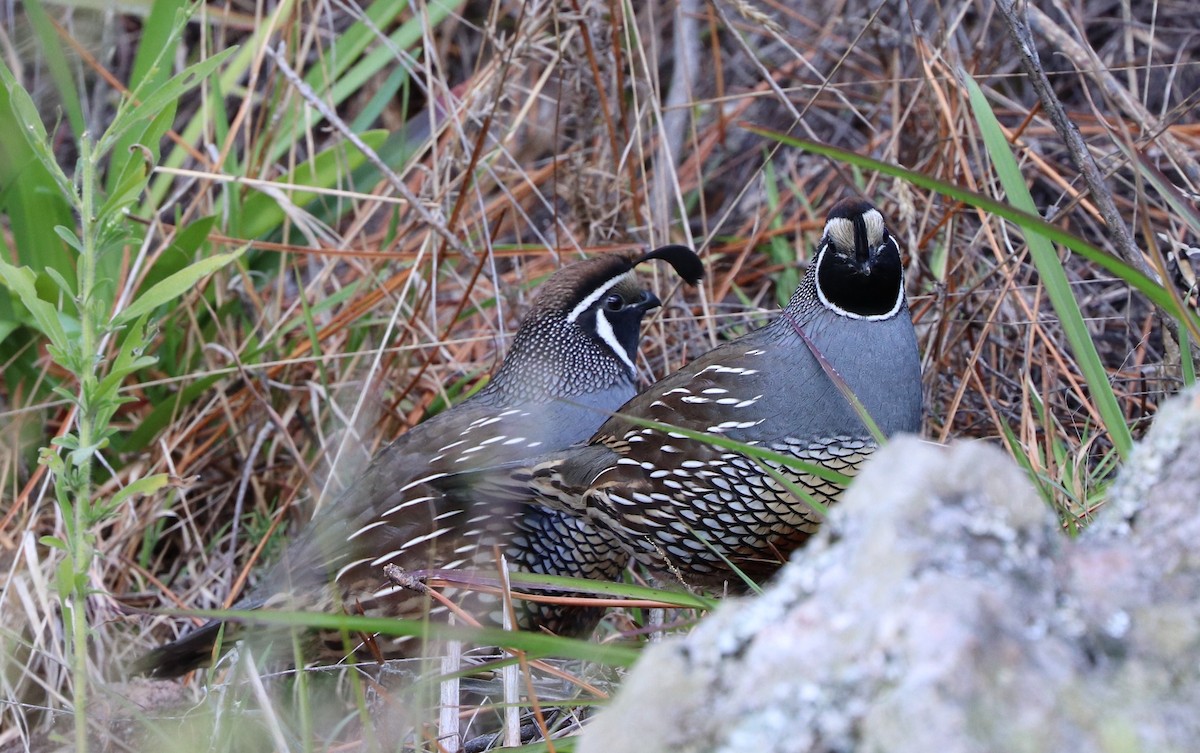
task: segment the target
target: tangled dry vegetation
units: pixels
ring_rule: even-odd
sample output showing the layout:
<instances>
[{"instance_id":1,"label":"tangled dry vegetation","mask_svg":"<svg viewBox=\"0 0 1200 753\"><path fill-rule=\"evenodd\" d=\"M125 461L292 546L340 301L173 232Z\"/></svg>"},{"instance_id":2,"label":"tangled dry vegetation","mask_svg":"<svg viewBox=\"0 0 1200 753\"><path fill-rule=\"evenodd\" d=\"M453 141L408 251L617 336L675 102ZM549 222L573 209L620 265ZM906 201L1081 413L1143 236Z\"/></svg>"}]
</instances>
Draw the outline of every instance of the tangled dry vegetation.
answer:
<instances>
[{"instance_id":1,"label":"tangled dry vegetation","mask_svg":"<svg viewBox=\"0 0 1200 753\"><path fill-rule=\"evenodd\" d=\"M1200 19L1186 0L1054 2L1029 13L1032 32L1051 87L1082 134L1135 251L1104 226L1102 207L1032 86L995 2L732 1L624 4L607 0L396 3L368 6L316 0L302 4L228 3L197 8L175 58L190 61L239 44L240 75L182 101L145 205L143 248L126 248L121 276L140 252L153 263L178 253L177 233L206 217L199 254L251 245L242 260L168 306L154 339L160 363L131 380L99 481L102 496L147 473L170 472L177 488L121 505L99 531L91 574L92 675L116 681L130 658L180 629L178 618L146 616L142 608L221 608L231 603L285 534L348 480L383 443L480 384L502 353L538 280L569 259L623 247L685 242L700 249L710 272L698 294L658 279L665 306L648 324L641 367L647 380L666 374L717 341L757 322L791 289L830 203L858 191L880 205L907 250L907 282L925 360L928 438L977 437L1000 442L1019 458L1068 523L1087 518L1114 466L1112 444L1019 232L1005 221L898 179L839 163L753 133L746 124L835 145L1002 199L1003 195L968 102L964 76L978 80L1008 135L1038 207L1059 226L1158 275L1195 307L1197 224L1146 184L1153 169L1194 203L1200 183L1197 165ZM29 336L3 341L0 545L3 657L0 748L41 743L71 707L61 614L52 582L60 554L38 543L64 526L36 454L74 415L49 387L70 381ZM1064 255L1065 268L1126 420L1137 435L1186 374L1177 342L1155 306L1120 279L1080 257ZM84 92L81 110L89 128L100 131L128 77L147 17L136 9L102 12L66 7L52 30ZM38 104L63 166L78 157L38 40L23 9L7 7L0 50ZM307 161L371 127L387 132L362 136L379 165L356 148L325 158L316 178ZM620 612L605 622L605 641L638 630L637 613ZM362 58L336 59L335 44L365 27Z\"/></svg>"}]
</instances>

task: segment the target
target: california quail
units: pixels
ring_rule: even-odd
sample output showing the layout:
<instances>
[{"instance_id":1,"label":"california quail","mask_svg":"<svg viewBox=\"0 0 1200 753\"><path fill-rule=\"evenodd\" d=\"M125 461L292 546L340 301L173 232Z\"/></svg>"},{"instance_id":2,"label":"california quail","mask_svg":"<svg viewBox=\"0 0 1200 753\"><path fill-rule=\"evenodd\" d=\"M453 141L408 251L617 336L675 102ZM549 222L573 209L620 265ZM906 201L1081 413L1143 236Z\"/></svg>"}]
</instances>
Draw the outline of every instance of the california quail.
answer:
<instances>
[{"instance_id":1,"label":"california quail","mask_svg":"<svg viewBox=\"0 0 1200 753\"><path fill-rule=\"evenodd\" d=\"M775 462L755 461L738 452L632 421L630 417L721 436L765 448L850 475L877 446L872 434L815 354L819 352L861 402L884 435L920 430L922 406L920 357L906 302L900 250L878 210L864 201L844 200L830 210L812 265L780 316L764 327L713 349L626 403L585 445L552 453L538 461L462 480L459 492L481 496L526 495L531 489L543 503L580 515L618 539L650 569L693 585L740 587L732 567L756 580L767 576L816 529L819 520L811 507L763 469L764 464L824 504L836 500L840 486Z\"/></svg>"},{"instance_id":2,"label":"california quail","mask_svg":"<svg viewBox=\"0 0 1200 753\"><path fill-rule=\"evenodd\" d=\"M327 608L337 599L381 613L419 618L424 599L387 582L382 568L391 562L406 570L451 569L469 564L495 573L493 546L503 549L512 568L546 574L611 579L619 574L629 559L610 536L567 514L521 503L487 509L448 505L428 483L451 473L518 460L585 440L618 406L635 394L635 363L643 315L661 302L638 284L632 270L641 261L665 259L683 279L694 285L703 274L700 259L684 246L665 246L644 254L611 254L566 266L545 282L515 338L508 356L489 384L468 400L416 426L377 454L363 474L314 518L239 608L250 609L272 604L294 608ZM221 626L216 620L144 656L134 670L162 677L177 676L208 662ZM591 630L599 616L597 610L544 606L525 615L526 626L577 632Z\"/></svg>"}]
</instances>

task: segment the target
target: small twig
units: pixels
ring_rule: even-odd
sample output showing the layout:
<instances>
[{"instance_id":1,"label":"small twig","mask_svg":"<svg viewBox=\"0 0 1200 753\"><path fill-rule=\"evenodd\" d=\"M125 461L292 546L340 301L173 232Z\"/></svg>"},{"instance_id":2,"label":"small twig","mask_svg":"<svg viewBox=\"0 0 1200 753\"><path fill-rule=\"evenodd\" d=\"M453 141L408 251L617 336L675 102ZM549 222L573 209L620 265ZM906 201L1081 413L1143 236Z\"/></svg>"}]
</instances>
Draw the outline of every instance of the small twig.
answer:
<instances>
[{"instance_id":1,"label":"small twig","mask_svg":"<svg viewBox=\"0 0 1200 753\"><path fill-rule=\"evenodd\" d=\"M1080 172L1107 226L1110 239L1122 259L1154 279L1154 274L1138 250L1131 233L1117 208L1111 192L1083 137L1054 92L1041 64L1029 25L1016 8L1016 0L1002 0L996 4L1004 18L1022 65L1040 100L1044 109L1067 149L1075 166ZM1025 5L1030 14L1041 13L1031 5Z\"/></svg>"},{"instance_id":2,"label":"small twig","mask_svg":"<svg viewBox=\"0 0 1200 753\"><path fill-rule=\"evenodd\" d=\"M699 49L703 42L699 29L699 0L682 0L674 11L676 28L673 37L674 69L665 100L659 110L661 118L661 135L658 147L659 163L653 177L653 216L658 225L655 229L661 239L669 238L672 200L678 192L677 166L686 140L685 136L691 112L690 104L693 100L700 68L697 64L700 54ZM679 199L677 206L681 208L685 205Z\"/></svg>"},{"instance_id":3,"label":"small twig","mask_svg":"<svg viewBox=\"0 0 1200 753\"><path fill-rule=\"evenodd\" d=\"M458 753L461 747L461 732L459 724L460 691L459 672L461 662L462 642L457 640L449 640L441 659L441 672L444 679L440 685L439 722L438 739L441 749L448 753ZM454 626L454 615L449 615L448 625Z\"/></svg>"},{"instance_id":4,"label":"small twig","mask_svg":"<svg viewBox=\"0 0 1200 753\"><path fill-rule=\"evenodd\" d=\"M438 739L439 749L448 753L457 753L461 747L461 732L459 724L460 691L458 673L461 664L462 642L457 640L449 640L441 659L441 675L446 678L440 684L438 728ZM454 625L455 615L461 615L470 626L478 627L478 623L461 611L441 593L431 588L419 577L392 563L383 565L384 576L393 584L437 600L450 608L451 612L447 618L447 625Z\"/></svg>"},{"instance_id":5,"label":"small twig","mask_svg":"<svg viewBox=\"0 0 1200 753\"><path fill-rule=\"evenodd\" d=\"M244 502L255 466L254 460L258 455L262 447L274 428L272 422L266 422L257 433L250 451L244 459L242 476L240 480L237 492L234 515L232 520L229 546L226 556L226 567L224 568L226 577L226 593L225 602L227 606L232 602L234 595L233 589L234 583L233 575L236 571L235 564L240 523L244 510Z\"/></svg>"},{"instance_id":6,"label":"small twig","mask_svg":"<svg viewBox=\"0 0 1200 753\"><path fill-rule=\"evenodd\" d=\"M524 651L506 649L519 660L517 664L503 668L505 708L505 737L507 745L516 746L521 744L521 730L518 706L521 676L525 678L528 697L536 725L550 753L555 753L555 748L550 739L550 732L532 680L530 661ZM513 607L510 573L506 559L498 547L494 547L497 568L502 582L503 625L506 630L517 630L515 611ZM534 662L533 666L543 666L541 662Z\"/></svg>"},{"instance_id":7,"label":"small twig","mask_svg":"<svg viewBox=\"0 0 1200 753\"><path fill-rule=\"evenodd\" d=\"M383 566L383 572L386 578L393 584L428 597L447 609L449 613L461 619L464 624L473 627L481 627L480 623L472 616L437 589L429 587L423 576L409 572L391 562Z\"/></svg>"},{"instance_id":8,"label":"small twig","mask_svg":"<svg viewBox=\"0 0 1200 753\"><path fill-rule=\"evenodd\" d=\"M501 669L504 706L504 745L514 747L521 745L521 729L519 708L520 690L520 661L516 664L508 664ZM502 627L510 632L516 628L516 623L507 568L506 558L500 553L496 563L503 585Z\"/></svg>"},{"instance_id":9,"label":"small twig","mask_svg":"<svg viewBox=\"0 0 1200 753\"><path fill-rule=\"evenodd\" d=\"M664 637L665 613L662 609L655 608L647 611L646 628L648 632L648 638L649 642L654 643L661 642Z\"/></svg>"},{"instance_id":10,"label":"small twig","mask_svg":"<svg viewBox=\"0 0 1200 753\"><path fill-rule=\"evenodd\" d=\"M383 566L383 573L391 583L402 588L424 595L429 595L431 590L427 584L419 577L393 563L388 563Z\"/></svg>"}]
</instances>

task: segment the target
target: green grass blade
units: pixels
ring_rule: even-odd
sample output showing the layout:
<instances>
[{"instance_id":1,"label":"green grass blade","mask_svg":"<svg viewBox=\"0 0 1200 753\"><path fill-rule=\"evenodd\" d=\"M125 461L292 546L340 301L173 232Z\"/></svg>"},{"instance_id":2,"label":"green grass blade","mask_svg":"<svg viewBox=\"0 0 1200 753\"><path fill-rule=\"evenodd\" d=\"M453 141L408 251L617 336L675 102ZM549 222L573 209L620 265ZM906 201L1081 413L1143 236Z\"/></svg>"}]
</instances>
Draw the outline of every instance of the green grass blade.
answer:
<instances>
[{"instance_id":1,"label":"green grass blade","mask_svg":"<svg viewBox=\"0 0 1200 753\"><path fill-rule=\"evenodd\" d=\"M36 288L37 273L27 267L13 267L0 259L0 283L16 294L37 323L39 329L50 341L52 347L60 352L66 352L70 345L66 331L60 319L57 307L39 297Z\"/></svg>"},{"instance_id":2,"label":"green grass blade","mask_svg":"<svg viewBox=\"0 0 1200 753\"><path fill-rule=\"evenodd\" d=\"M279 28L292 14L296 0L283 0L273 9L268 21L257 27L254 32L243 44L236 48L235 54L226 61L212 87L224 92L237 92L252 66L260 55L262 47L272 43L273 36L279 32ZM206 130L211 124L211 105L205 103L187 125L180 129L181 144L199 144L205 141ZM152 206L158 206L162 204L166 195L173 189L176 178L169 174L160 174L152 183L149 200ZM189 151L178 145L160 162L165 167L179 168L190 159Z\"/></svg>"},{"instance_id":3,"label":"green grass blade","mask_svg":"<svg viewBox=\"0 0 1200 753\"><path fill-rule=\"evenodd\" d=\"M800 269L795 249L786 236L780 234L771 236L766 246L773 264L781 268L776 281L776 298L779 306L786 306L792 292L799 284ZM781 200L773 161L767 161L764 165L764 174L763 179L765 196L770 212L770 229L775 230L780 229L783 224L780 214Z\"/></svg>"},{"instance_id":4,"label":"green grass blade","mask_svg":"<svg viewBox=\"0 0 1200 753\"><path fill-rule=\"evenodd\" d=\"M0 213L7 216L15 258L19 264L41 271L52 269L65 277L73 276L74 255L56 233L46 231L47 227L72 226L74 217L53 176L22 142L13 138L0 146ZM17 126L11 121L4 122L0 114L0 141L6 140ZM0 90L0 109L4 105L5 93Z\"/></svg>"},{"instance_id":5,"label":"green grass blade","mask_svg":"<svg viewBox=\"0 0 1200 753\"><path fill-rule=\"evenodd\" d=\"M865 406L845 380L806 334L800 325L789 312L785 311L783 315L787 318L794 331L807 347L822 369L856 413L876 442L880 446L886 445L886 438L883 432L867 410Z\"/></svg>"},{"instance_id":6,"label":"green grass blade","mask_svg":"<svg viewBox=\"0 0 1200 753\"><path fill-rule=\"evenodd\" d=\"M80 100L68 62L64 52L64 46L57 34L40 0L29 0L23 4L27 15L41 44L41 53L59 94L59 102L63 107L76 138L81 137L87 128Z\"/></svg>"},{"instance_id":7,"label":"green grass blade","mask_svg":"<svg viewBox=\"0 0 1200 753\"><path fill-rule=\"evenodd\" d=\"M497 628L479 628L443 625L422 620L408 620L352 615L263 609L259 610L170 610L162 613L183 616L196 616L224 620L234 620L255 625L372 633L394 636L434 636L441 639L460 640L478 645L495 645L525 651L534 656L554 656L592 661L608 665L631 666L641 652L629 647L597 644L586 641L524 631L508 631Z\"/></svg>"},{"instance_id":8,"label":"green grass blade","mask_svg":"<svg viewBox=\"0 0 1200 753\"><path fill-rule=\"evenodd\" d=\"M508 573L509 581L516 590L524 590L534 588L603 597L611 597L632 600L656 601L682 608L711 610L718 604L716 600L683 591L654 588L628 583L539 574L521 571ZM489 585L498 588L501 584L494 574L487 576L467 571L453 570L427 570L418 573L425 578L440 578L465 585Z\"/></svg>"},{"instance_id":9,"label":"green grass blade","mask_svg":"<svg viewBox=\"0 0 1200 753\"><path fill-rule=\"evenodd\" d=\"M1025 234L1032 257L1054 309L1061 321L1065 333L1111 439L1123 458L1127 458L1132 449L1133 439L1108 376L1096 349L1055 248L1045 235L1034 231ZM1037 210L1019 167L1001 127L983 92L972 78L966 77L965 81L976 119L993 165L1009 199L1016 207L1033 215Z\"/></svg>"},{"instance_id":10,"label":"green grass blade","mask_svg":"<svg viewBox=\"0 0 1200 753\"><path fill-rule=\"evenodd\" d=\"M11 128L11 132L0 131L0 135L6 138L0 145L0 166L20 158L23 151L14 139L9 139L9 132L17 138L22 139L53 181L65 200L77 203L78 199L74 184L59 165L51 147L51 142L36 106L31 97L16 79L8 67L0 59L0 86L3 90L0 102L4 107L0 112L0 126Z\"/></svg>"},{"instance_id":11,"label":"green grass blade","mask_svg":"<svg viewBox=\"0 0 1200 753\"><path fill-rule=\"evenodd\" d=\"M387 41L369 50L367 43L377 38L374 30L359 21L342 36L347 40L334 48L329 57L333 62L324 68L316 68L305 74L305 81L329 105L336 108L349 98L356 95L375 77L384 71L397 66L396 50L411 50L421 41L424 27L434 27L464 4L462 0L426 4L419 13L426 13L426 18L414 16L403 23L387 37ZM324 116L315 108L305 105L297 117L282 121L280 132L267 156L269 161L278 160L305 132L321 122ZM408 3L379 2L372 6L371 11L381 6L388 13L399 13ZM384 24L374 24L377 29Z\"/></svg>"},{"instance_id":12,"label":"green grass blade","mask_svg":"<svg viewBox=\"0 0 1200 753\"><path fill-rule=\"evenodd\" d=\"M1195 359L1193 355L1192 346L1193 342L1186 332L1180 332L1180 341L1181 359L1184 383L1190 387L1196 383Z\"/></svg>"},{"instance_id":13,"label":"green grass blade","mask_svg":"<svg viewBox=\"0 0 1200 753\"><path fill-rule=\"evenodd\" d=\"M1116 140L1117 145L1136 168L1152 185L1177 216L1185 222L1194 233L1200 234L1200 212L1193 202L1189 201L1175 185L1148 159L1140 152L1120 140Z\"/></svg>"},{"instance_id":14,"label":"green grass blade","mask_svg":"<svg viewBox=\"0 0 1200 753\"><path fill-rule=\"evenodd\" d=\"M1034 485L1048 507L1053 508L1054 502L1053 494L1047 487L1046 481L1034 468L1028 453L1008 423L1000 422L997 426L1001 434L1001 437L1008 448L1011 456L1025 472L1027 476Z\"/></svg>"},{"instance_id":15,"label":"green grass blade","mask_svg":"<svg viewBox=\"0 0 1200 753\"><path fill-rule=\"evenodd\" d=\"M408 78L408 72L403 68L397 67L366 103L361 111L350 124L351 130L356 133L361 133L371 127L377 120L388 106L399 95L401 100L402 112L406 108L408 99L407 93L399 94L402 88L407 88Z\"/></svg>"}]
</instances>

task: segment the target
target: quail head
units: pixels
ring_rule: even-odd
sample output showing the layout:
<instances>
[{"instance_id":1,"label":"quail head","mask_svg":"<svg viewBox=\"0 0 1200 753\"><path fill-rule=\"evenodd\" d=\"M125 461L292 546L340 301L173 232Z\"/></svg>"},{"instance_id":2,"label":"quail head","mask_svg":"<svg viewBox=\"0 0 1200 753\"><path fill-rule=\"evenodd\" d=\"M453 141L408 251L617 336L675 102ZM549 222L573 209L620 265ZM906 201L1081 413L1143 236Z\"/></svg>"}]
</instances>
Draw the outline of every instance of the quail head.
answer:
<instances>
[{"instance_id":1,"label":"quail head","mask_svg":"<svg viewBox=\"0 0 1200 753\"><path fill-rule=\"evenodd\" d=\"M863 201L845 200L831 208L814 259L781 315L764 327L713 349L630 400L584 444L499 473L478 474L464 493L495 497L534 495L544 504L579 515L617 540L652 570L690 585L740 587L738 571L755 580L771 575L785 558L814 532L820 521L812 506L782 482L790 482L824 505L836 501L841 485L777 462L752 459L742 453L660 427L666 425L736 440L850 475L877 446L873 433L841 388L848 387L884 435L920 431L922 409L920 358L905 296L900 250L877 208Z\"/></svg>"},{"instance_id":2,"label":"quail head","mask_svg":"<svg viewBox=\"0 0 1200 753\"><path fill-rule=\"evenodd\" d=\"M632 269L643 261L662 259L692 285L703 275L700 260L690 248L666 246L644 254L612 253L566 266L546 281L517 333L506 359L491 381L473 397L411 429L377 454L360 478L319 511L239 607L336 608L340 602L374 613L421 618L427 599L389 582L382 571L390 563L408 571L468 567L496 573L495 549L505 553L510 568L544 574L613 579L625 566L628 556L610 535L571 515L519 501L487 508L449 504L431 483L450 474L527 458L584 440L618 407L635 394L637 356L641 320L647 311L660 305L659 298L639 284ZM178 676L210 661L221 625L214 621L144 656L134 670L163 677ZM591 631L600 612L572 606L542 605L523 613L524 627L573 632Z\"/></svg>"}]
</instances>

